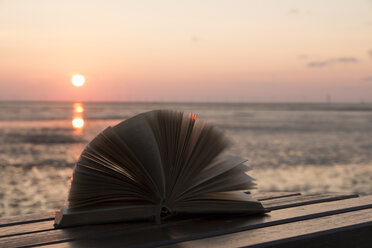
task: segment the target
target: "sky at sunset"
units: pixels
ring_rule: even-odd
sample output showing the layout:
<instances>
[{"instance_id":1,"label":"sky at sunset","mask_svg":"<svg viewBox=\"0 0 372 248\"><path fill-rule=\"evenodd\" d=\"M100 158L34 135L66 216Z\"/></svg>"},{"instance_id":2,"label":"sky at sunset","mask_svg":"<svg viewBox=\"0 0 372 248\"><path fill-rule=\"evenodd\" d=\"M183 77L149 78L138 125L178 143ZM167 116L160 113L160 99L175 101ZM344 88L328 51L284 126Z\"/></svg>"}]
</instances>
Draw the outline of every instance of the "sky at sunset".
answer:
<instances>
[{"instance_id":1,"label":"sky at sunset","mask_svg":"<svg viewBox=\"0 0 372 248\"><path fill-rule=\"evenodd\" d=\"M169 0L145 1L100 1L0 0L0 100L95 101L202 101L285 102L326 102L327 95L335 102L372 102L372 0L201 0L173 1ZM85 84L81 87L74 87L70 80L75 73L85 76Z\"/></svg>"}]
</instances>

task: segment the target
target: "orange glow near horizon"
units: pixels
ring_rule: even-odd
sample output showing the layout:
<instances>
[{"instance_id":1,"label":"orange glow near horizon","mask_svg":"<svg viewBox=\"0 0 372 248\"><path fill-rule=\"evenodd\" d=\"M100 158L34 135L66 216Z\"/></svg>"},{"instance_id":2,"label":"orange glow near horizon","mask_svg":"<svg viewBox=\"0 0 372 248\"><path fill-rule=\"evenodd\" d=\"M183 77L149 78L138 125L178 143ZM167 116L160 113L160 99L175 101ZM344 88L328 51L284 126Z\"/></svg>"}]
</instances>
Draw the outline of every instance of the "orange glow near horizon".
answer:
<instances>
[{"instance_id":1,"label":"orange glow near horizon","mask_svg":"<svg viewBox=\"0 0 372 248\"><path fill-rule=\"evenodd\" d=\"M76 87L80 87L84 85L85 81L85 77L79 74L77 74L73 76L71 82L72 80L72 84Z\"/></svg>"},{"instance_id":2,"label":"orange glow near horizon","mask_svg":"<svg viewBox=\"0 0 372 248\"><path fill-rule=\"evenodd\" d=\"M103 1L91 1L88 12L86 1L0 1L0 21L1 25L0 66L0 100L32 101L151 102L325 102L326 95L332 95L332 102L372 102L372 0L341 1L283 1L184 1L181 8L176 1L165 0L162 5L155 1L146 1L146 8L141 1L113 1L109 4ZM177 26L169 21L176 20Z\"/></svg>"}]
</instances>

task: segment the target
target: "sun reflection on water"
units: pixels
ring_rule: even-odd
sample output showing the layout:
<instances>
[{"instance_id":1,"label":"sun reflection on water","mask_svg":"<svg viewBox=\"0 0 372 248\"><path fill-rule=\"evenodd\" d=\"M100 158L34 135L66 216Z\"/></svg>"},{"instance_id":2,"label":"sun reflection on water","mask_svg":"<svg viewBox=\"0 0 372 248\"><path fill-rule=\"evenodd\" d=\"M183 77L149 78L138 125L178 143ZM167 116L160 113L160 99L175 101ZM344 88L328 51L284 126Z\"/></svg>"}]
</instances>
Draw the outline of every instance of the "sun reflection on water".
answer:
<instances>
[{"instance_id":1,"label":"sun reflection on water","mask_svg":"<svg viewBox=\"0 0 372 248\"><path fill-rule=\"evenodd\" d=\"M74 114L72 120L72 126L77 133L81 133L82 129L83 130L85 123L83 116L84 108L83 104L81 103L74 103L73 106L73 112Z\"/></svg>"},{"instance_id":2,"label":"sun reflection on water","mask_svg":"<svg viewBox=\"0 0 372 248\"><path fill-rule=\"evenodd\" d=\"M77 129L79 129L83 128L84 124L84 120L82 118L78 117L77 117L73 119L72 122L72 126Z\"/></svg>"},{"instance_id":3,"label":"sun reflection on water","mask_svg":"<svg viewBox=\"0 0 372 248\"><path fill-rule=\"evenodd\" d=\"M82 103L74 103L73 105L74 109L74 113L82 113L84 112L84 108Z\"/></svg>"}]
</instances>

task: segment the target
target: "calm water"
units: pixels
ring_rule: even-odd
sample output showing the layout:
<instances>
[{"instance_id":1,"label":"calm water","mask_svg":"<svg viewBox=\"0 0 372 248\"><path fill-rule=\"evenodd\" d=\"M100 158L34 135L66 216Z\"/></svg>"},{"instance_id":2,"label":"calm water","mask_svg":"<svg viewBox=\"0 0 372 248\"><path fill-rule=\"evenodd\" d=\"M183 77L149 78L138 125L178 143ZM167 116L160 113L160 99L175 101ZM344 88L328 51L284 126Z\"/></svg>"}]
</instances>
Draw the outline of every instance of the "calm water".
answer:
<instances>
[{"instance_id":1,"label":"calm water","mask_svg":"<svg viewBox=\"0 0 372 248\"><path fill-rule=\"evenodd\" d=\"M251 174L257 179L258 191L274 190L299 191L307 193L332 192L372 194L372 104L187 104L101 103L50 103L0 102L0 216L56 210L67 195L67 187L74 163L85 145L99 132L109 125L113 125L135 114L148 110L164 108L178 109L198 114L198 117L219 126L234 143L231 152L250 159L248 164L254 168ZM80 128L71 126L74 118L85 120L85 125Z\"/></svg>"}]
</instances>

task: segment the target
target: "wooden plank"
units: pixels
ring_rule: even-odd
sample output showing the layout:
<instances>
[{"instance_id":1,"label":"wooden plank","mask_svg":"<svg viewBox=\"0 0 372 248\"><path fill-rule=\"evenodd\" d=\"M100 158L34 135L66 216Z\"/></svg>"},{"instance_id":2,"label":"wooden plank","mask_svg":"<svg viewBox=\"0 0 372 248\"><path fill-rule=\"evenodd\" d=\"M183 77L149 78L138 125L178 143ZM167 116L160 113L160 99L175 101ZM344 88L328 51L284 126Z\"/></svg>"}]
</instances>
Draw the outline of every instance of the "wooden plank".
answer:
<instances>
[{"instance_id":1,"label":"wooden plank","mask_svg":"<svg viewBox=\"0 0 372 248\"><path fill-rule=\"evenodd\" d=\"M14 216L4 217L0 218L0 227L11 225L16 225L25 223L29 223L49 220L54 219L55 212L43 212L45 213L25 214L27 215ZM256 193L252 194L252 197L261 201L262 200L266 200L286 197L298 195L301 195L301 193L295 192L258 192L260 193Z\"/></svg>"},{"instance_id":2,"label":"wooden plank","mask_svg":"<svg viewBox=\"0 0 372 248\"><path fill-rule=\"evenodd\" d=\"M345 200L318 204L314 204L273 211L268 215L242 216L212 216L196 219L180 220L170 221L162 225L156 225L147 222L140 226L125 224L93 225L89 226L55 230L38 233L0 239L0 246L14 247L19 246L56 243L59 247L62 242L71 242L71 245L75 244L79 244L79 239L101 238L98 241L105 243L106 239L115 240L122 246L143 244L145 242L149 242L149 244L167 244L170 242L178 242L198 238L202 238L240 231L296 221L303 219L319 217L371 207L372 196ZM146 237L145 241L142 237Z\"/></svg>"},{"instance_id":3,"label":"wooden plank","mask_svg":"<svg viewBox=\"0 0 372 248\"><path fill-rule=\"evenodd\" d=\"M323 202L334 201L358 197L359 196L357 194L347 195L345 195L323 194L321 195L314 195L300 196L296 196L288 198L268 200L263 202L263 204L266 208L270 210L274 210L292 207L311 204L319 203Z\"/></svg>"},{"instance_id":4,"label":"wooden plank","mask_svg":"<svg viewBox=\"0 0 372 248\"><path fill-rule=\"evenodd\" d=\"M2 238L14 236L27 234L39 232L43 232L47 231L54 230L54 220L47 220L49 221L45 221L29 223L13 226L15 225L0 228L0 240Z\"/></svg>"},{"instance_id":5,"label":"wooden plank","mask_svg":"<svg viewBox=\"0 0 372 248\"><path fill-rule=\"evenodd\" d=\"M349 247L348 244L353 247L370 247L372 243L372 208L363 210L356 211L307 220L279 225L256 229L208 238L200 239L178 243L176 247L260 247L304 247L299 244L305 245L307 247L336 247L339 245ZM355 238L350 240L351 236ZM332 238L328 239L331 234ZM83 241L79 242L84 245ZM330 243L333 241L337 243Z\"/></svg>"},{"instance_id":6,"label":"wooden plank","mask_svg":"<svg viewBox=\"0 0 372 248\"><path fill-rule=\"evenodd\" d=\"M302 194L298 192L276 192L273 194L274 192L261 192L257 194L258 196L258 197L254 199L256 199L260 201L275 199L279 198L283 198L291 196L298 196Z\"/></svg>"},{"instance_id":7,"label":"wooden plank","mask_svg":"<svg viewBox=\"0 0 372 248\"><path fill-rule=\"evenodd\" d=\"M19 216L13 216L0 218L0 228L6 226L23 224L28 223L38 222L51 220L54 219L55 213L53 212L46 212L44 213L40 213L23 215Z\"/></svg>"},{"instance_id":8,"label":"wooden plank","mask_svg":"<svg viewBox=\"0 0 372 248\"><path fill-rule=\"evenodd\" d=\"M50 216L53 213L45 213L46 217L41 214L26 215L24 220L19 216L4 218L12 222L0 226L0 238L17 235L30 234L28 233L47 231L53 229L54 219L54 215L52 219ZM265 192L263 193L256 193L251 195L255 198L260 198L258 199L266 198L263 200L282 198L293 196L300 195L300 193L286 192Z\"/></svg>"},{"instance_id":9,"label":"wooden plank","mask_svg":"<svg viewBox=\"0 0 372 248\"><path fill-rule=\"evenodd\" d=\"M158 224L151 222L138 222L136 223L105 224L99 225L95 225L76 227L69 228L63 229L55 229L48 231L34 233L15 236L5 237L0 239L0 247L22 247L33 246L50 243L56 243L60 242L76 240L81 239L88 239L94 237L107 237L114 233L119 233L124 231L130 234L133 229L137 232L147 231L151 234L153 230L157 230L160 227L168 226L170 224ZM181 224L182 222L178 221L177 223Z\"/></svg>"},{"instance_id":10,"label":"wooden plank","mask_svg":"<svg viewBox=\"0 0 372 248\"><path fill-rule=\"evenodd\" d=\"M12 228L13 227L6 229L7 228L2 228L1 230L3 235L1 236L6 237L16 235L26 234L28 233L46 231L50 231L53 223L53 221L49 221L49 224L41 223L35 223L22 225L22 227L19 231L19 226ZM265 201L262 202L265 203ZM271 203L273 203L272 200Z\"/></svg>"},{"instance_id":11,"label":"wooden plank","mask_svg":"<svg viewBox=\"0 0 372 248\"><path fill-rule=\"evenodd\" d=\"M202 221L190 223L183 223L183 225L176 225L164 228L155 232L138 232L129 234L123 233L119 235L110 237L109 240L113 242L110 246L116 243L128 246L144 245L157 246L176 243L187 240L198 239L209 237L213 237L225 234L228 232L234 233L263 227L283 224L303 220L323 217L346 212L355 211L359 209L372 208L372 196L365 198L361 198L357 205L355 201L360 198L333 202L310 205L287 209L277 210L264 218L258 216L247 218L217 218L203 219ZM93 242L83 241L72 242L71 245L84 246L93 244ZM107 238L95 239L94 244L101 245L107 242ZM140 238L142 235L147 238L145 242Z\"/></svg>"}]
</instances>

